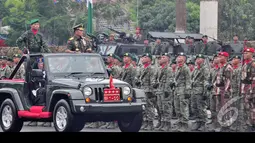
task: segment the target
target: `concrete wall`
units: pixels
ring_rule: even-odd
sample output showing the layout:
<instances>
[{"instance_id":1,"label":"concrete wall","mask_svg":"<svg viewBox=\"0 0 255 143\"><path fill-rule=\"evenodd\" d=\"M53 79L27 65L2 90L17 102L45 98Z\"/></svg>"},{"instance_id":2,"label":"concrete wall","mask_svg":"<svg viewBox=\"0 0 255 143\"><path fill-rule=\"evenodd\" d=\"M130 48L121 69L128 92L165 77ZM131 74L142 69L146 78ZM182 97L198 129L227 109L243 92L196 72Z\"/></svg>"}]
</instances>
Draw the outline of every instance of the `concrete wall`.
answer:
<instances>
[{"instance_id":1,"label":"concrete wall","mask_svg":"<svg viewBox=\"0 0 255 143\"><path fill-rule=\"evenodd\" d=\"M201 0L200 3L200 33L203 34L207 35L216 39L217 39L218 33L218 0ZM209 39L210 41L210 38Z\"/></svg>"}]
</instances>

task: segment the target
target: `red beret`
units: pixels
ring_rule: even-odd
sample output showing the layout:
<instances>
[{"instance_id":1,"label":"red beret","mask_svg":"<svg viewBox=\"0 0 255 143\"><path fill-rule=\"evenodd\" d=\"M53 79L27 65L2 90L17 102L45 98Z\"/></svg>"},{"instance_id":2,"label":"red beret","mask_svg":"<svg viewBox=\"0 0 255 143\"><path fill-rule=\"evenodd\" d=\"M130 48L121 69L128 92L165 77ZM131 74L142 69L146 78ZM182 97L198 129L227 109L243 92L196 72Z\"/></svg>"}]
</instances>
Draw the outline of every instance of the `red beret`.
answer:
<instances>
[{"instance_id":1,"label":"red beret","mask_svg":"<svg viewBox=\"0 0 255 143\"><path fill-rule=\"evenodd\" d=\"M249 52L254 53L255 52L254 48L244 48L244 52Z\"/></svg>"},{"instance_id":2,"label":"red beret","mask_svg":"<svg viewBox=\"0 0 255 143\"><path fill-rule=\"evenodd\" d=\"M222 56L229 57L229 54L226 52L221 52L217 55L219 56Z\"/></svg>"}]
</instances>

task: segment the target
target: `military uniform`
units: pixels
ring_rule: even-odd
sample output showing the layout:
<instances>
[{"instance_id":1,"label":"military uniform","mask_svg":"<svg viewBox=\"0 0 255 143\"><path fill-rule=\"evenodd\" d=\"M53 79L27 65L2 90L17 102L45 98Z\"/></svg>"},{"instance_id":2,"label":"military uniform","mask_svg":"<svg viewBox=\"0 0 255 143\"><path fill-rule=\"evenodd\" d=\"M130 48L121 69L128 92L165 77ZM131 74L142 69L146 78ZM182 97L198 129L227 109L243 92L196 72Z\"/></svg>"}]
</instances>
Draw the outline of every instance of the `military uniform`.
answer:
<instances>
[{"instance_id":1,"label":"military uniform","mask_svg":"<svg viewBox=\"0 0 255 143\"><path fill-rule=\"evenodd\" d=\"M9 78L10 74L11 74L11 70L9 66L6 64L2 64L0 68L0 77L1 79L8 78ZM7 58L6 56L2 56L1 55L0 60L5 60L6 62Z\"/></svg>"},{"instance_id":2,"label":"military uniform","mask_svg":"<svg viewBox=\"0 0 255 143\"><path fill-rule=\"evenodd\" d=\"M254 66L255 64L255 60L253 59L247 59L246 61L245 59L241 70L242 74L241 79L241 92L243 99L242 97L241 103L242 101L241 106L243 103L243 109L241 108L242 113L244 118L240 125L244 126L242 130L246 131L250 131L255 119L254 110L254 99L255 87L254 89L255 81L255 70ZM244 52L249 52L253 53L255 52L253 48L246 48L245 47Z\"/></svg>"},{"instance_id":3,"label":"military uniform","mask_svg":"<svg viewBox=\"0 0 255 143\"><path fill-rule=\"evenodd\" d=\"M141 86L141 89L143 89L145 93L146 97L146 108L144 114L144 121L143 125L141 129L150 130L154 129L153 128L154 113L156 105L156 97L153 93L154 90L153 89L152 85L153 79L153 75L154 75L156 71L154 67L149 63L143 66L139 72L136 78L136 84L137 86ZM152 58L151 54L147 53L146 53L142 56L144 57L146 56L152 59Z\"/></svg>"},{"instance_id":4,"label":"military uniform","mask_svg":"<svg viewBox=\"0 0 255 143\"><path fill-rule=\"evenodd\" d=\"M157 104L160 116L161 121L160 122L161 125L159 126L158 130L164 131L168 131L171 129L171 125L172 109L173 97L170 87L170 83L174 82L173 81L173 77L172 68L167 65L162 65L155 73L153 80L153 86L155 89L155 94L157 97ZM161 56L170 56L166 53Z\"/></svg>"},{"instance_id":5,"label":"military uniform","mask_svg":"<svg viewBox=\"0 0 255 143\"><path fill-rule=\"evenodd\" d=\"M197 65L197 66L194 71L193 71L191 76L192 82L191 108L193 109L193 114L197 115L196 116L195 120L196 120L195 126L193 126L193 130L205 131L205 125L207 120L206 105L206 101L208 97L206 93L207 89L207 88L209 85L209 71L208 67L205 63L205 62L200 65ZM199 58L205 59L206 58L202 55L200 54L196 56L196 59Z\"/></svg>"},{"instance_id":6,"label":"military uniform","mask_svg":"<svg viewBox=\"0 0 255 143\"><path fill-rule=\"evenodd\" d=\"M85 53L89 51L92 51L92 45L91 40L87 37L82 37L74 36L70 38L69 39L67 43L67 49L72 50L70 51ZM80 24L76 26L72 29L77 30L84 30L83 26L84 25Z\"/></svg>"},{"instance_id":7,"label":"military uniform","mask_svg":"<svg viewBox=\"0 0 255 143\"><path fill-rule=\"evenodd\" d=\"M133 65L130 63L131 64L127 64L123 66L123 72L121 80L128 83L133 87L135 77L136 73L136 71ZM132 60L132 55L129 53L125 53L124 56L127 56L131 58Z\"/></svg>"},{"instance_id":8,"label":"military uniform","mask_svg":"<svg viewBox=\"0 0 255 143\"><path fill-rule=\"evenodd\" d=\"M219 73L217 77L216 85L219 89L218 95L220 95L220 107L222 107L230 100L232 96L230 90L231 92L231 86L230 86L232 74L233 73L233 69L231 65L228 63L224 63L226 64L221 64L220 67ZM219 55L227 57L229 57L229 54L226 52L220 52ZM221 126L221 131L227 131L230 129L227 127ZM218 114L217 117L218 123L221 120L223 121L221 122L225 122L225 120L221 119L218 118ZM229 117L229 114L225 115L228 117Z\"/></svg>"},{"instance_id":9,"label":"military uniform","mask_svg":"<svg viewBox=\"0 0 255 143\"><path fill-rule=\"evenodd\" d=\"M13 79L25 79L25 68L23 64L19 67L19 68L15 75L14 75ZM17 54L16 54L12 57L15 58L21 58L21 55ZM14 65L14 69L15 69L17 65Z\"/></svg>"},{"instance_id":10,"label":"military uniform","mask_svg":"<svg viewBox=\"0 0 255 143\"><path fill-rule=\"evenodd\" d=\"M176 130L180 131L184 131L188 130L189 112L189 104L188 106L190 96L191 86L191 79L190 70L188 66L184 63L185 64L179 64L177 67L177 72L176 70L174 81L175 79L175 93L174 102L177 116L178 120L177 124L177 128ZM179 56L186 56L182 53L180 53Z\"/></svg>"},{"instance_id":11,"label":"military uniform","mask_svg":"<svg viewBox=\"0 0 255 143\"><path fill-rule=\"evenodd\" d=\"M175 108L174 104L174 100L172 100L172 119L177 119L176 111ZM175 92L175 88L173 87L171 91L171 93L173 97L173 99L174 99L176 95ZM172 67L171 70L172 68L172 72L174 78L175 76L176 70L177 69ZM174 63L176 66L176 61L177 60L173 59L171 65L172 66Z\"/></svg>"},{"instance_id":12,"label":"military uniform","mask_svg":"<svg viewBox=\"0 0 255 143\"><path fill-rule=\"evenodd\" d=\"M241 70L241 66L237 65L239 66L233 66L232 64L233 68L233 73L231 79L232 79L231 86L232 91L231 89L232 98L235 98L240 96L240 87L241 83L240 85L241 80L240 76ZM238 114L238 117L236 121L231 125L230 130L233 131L242 131L241 126L240 126L243 119L243 115L242 114ZM241 100L239 100L235 102L232 106L236 107L238 109L238 113L240 113L243 111L241 110L243 107L243 102L242 104ZM234 58L233 56L233 60L235 58L239 58L237 59L241 60L241 57L239 56L235 56Z\"/></svg>"},{"instance_id":13,"label":"military uniform","mask_svg":"<svg viewBox=\"0 0 255 143\"><path fill-rule=\"evenodd\" d=\"M51 52L47 45L46 46L46 42L43 38L43 35L40 33L33 34L32 30L28 30L23 34L16 40L16 43L20 50L24 51L22 52L26 52L26 51L23 46L23 44L25 45L26 49L28 49L30 53L30 54L37 53L49 53ZM31 20L30 24L38 23L40 21L37 19L33 19L35 20Z\"/></svg>"}]
</instances>

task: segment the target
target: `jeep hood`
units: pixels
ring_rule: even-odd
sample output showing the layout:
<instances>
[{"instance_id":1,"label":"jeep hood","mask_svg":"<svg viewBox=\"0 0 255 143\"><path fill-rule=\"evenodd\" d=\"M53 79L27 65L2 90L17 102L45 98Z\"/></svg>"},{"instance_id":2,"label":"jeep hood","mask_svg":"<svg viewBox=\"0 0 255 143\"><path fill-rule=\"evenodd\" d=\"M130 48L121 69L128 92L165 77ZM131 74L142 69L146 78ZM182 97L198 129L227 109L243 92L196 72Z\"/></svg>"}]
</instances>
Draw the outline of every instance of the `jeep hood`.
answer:
<instances>
[{"instance_id":1,"label":"jeep hood","mask_svg":"<svg viewBox=\"0 0 255 143\"><path fill-rule=\"evenodd\" d=\"M76 88L80 84L82 85L80 86L91 85L109 85L109 79L92 78L80 79L81 80L75 79L70 79L62 78L58 78L60 79L56 79L52 80L52 83L56 85L72 87ZM128 83L115 79L113 79L113 84L116 85L128 85Z\"/></svg>"}]
</instances>

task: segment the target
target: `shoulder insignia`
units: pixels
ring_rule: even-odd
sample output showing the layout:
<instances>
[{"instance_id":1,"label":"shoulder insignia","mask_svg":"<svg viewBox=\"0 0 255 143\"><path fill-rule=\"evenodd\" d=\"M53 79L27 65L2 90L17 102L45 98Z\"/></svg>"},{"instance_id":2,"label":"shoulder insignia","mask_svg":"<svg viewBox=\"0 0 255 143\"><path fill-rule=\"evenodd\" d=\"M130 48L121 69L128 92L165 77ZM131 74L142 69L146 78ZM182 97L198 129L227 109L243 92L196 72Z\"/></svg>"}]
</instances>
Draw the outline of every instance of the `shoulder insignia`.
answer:
<instances>
[{"instance_id":1,"label":"shoulder insignia","mask_svg":"<svg viewBox=\"0 0 255 143\"><path fill-rule=\"evenodd\" d=\"M71 37L70 39L69 37L69 40L73 40L74 38L75 37Z\"/></svg>"}]
</instances>

